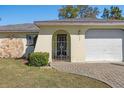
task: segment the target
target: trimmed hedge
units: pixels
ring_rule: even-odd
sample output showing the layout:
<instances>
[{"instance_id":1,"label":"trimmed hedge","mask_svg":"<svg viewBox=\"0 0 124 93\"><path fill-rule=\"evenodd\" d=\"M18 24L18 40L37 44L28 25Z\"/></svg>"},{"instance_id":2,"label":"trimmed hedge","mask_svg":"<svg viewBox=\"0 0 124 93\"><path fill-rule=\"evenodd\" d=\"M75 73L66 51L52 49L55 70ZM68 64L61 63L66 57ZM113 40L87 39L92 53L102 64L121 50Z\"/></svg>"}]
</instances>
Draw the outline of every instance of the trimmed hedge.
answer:
<instances>
[{"instance_id":1,"label":"trimmed hedge","mask_svg":"<svg viewBox=\"0 0 124 93\"><path fill-rule=\"evenodd\" d=\"M39 66L37 67L41 66L44 66L48 64L49 57L49 53L45 52L34 52L30 54L29 57L29 65L34 66Z\"/></svg>"}]
</instances>

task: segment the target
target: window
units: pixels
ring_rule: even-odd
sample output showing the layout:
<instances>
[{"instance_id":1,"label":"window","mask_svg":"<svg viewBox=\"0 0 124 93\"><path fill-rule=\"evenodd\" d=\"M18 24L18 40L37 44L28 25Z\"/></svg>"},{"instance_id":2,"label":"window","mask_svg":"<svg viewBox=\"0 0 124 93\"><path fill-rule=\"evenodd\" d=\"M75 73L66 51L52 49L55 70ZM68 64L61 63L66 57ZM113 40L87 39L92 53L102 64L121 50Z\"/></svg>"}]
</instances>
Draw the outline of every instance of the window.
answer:
<instances>
[{"instance_id":1,"label":"window","mask_svg":"<svg viewBox=\"0 0 124 93\"><path fill-rule=\"evenodd\" d=\"M34 46L36 42L37 36L35 35L28 35L26 36L27 42L27 46Z\"/></svg>"}]
</instances>

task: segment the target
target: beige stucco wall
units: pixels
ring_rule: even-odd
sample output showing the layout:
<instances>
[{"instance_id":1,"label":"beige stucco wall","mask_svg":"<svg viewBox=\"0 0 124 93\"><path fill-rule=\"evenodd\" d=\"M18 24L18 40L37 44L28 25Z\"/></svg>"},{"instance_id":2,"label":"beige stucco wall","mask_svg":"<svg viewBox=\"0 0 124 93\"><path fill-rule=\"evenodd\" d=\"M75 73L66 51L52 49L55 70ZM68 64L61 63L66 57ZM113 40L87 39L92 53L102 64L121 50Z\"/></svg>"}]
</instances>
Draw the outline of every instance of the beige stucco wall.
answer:
<instances>
[{"instance_id":1,"label":"beige stucco wall","mask_svg":"<svg viewBox=\"0 0 124 93\"><path fill-rule=\"evenodd\" d=\"M29 51L33 49L33 47L32 47L27 51L28 46L27 45L26 35L29 34L34 34L32 33L22 33L24 32L18 33L20 32L16 33L2 32L0 34L0 57L3 57L8 58L10 54L8 53L11 53L11 55L16 55L12 57L27 57ZM18 50L19 44L21 44L20 47L21 45L21 49L19 49ZM12 45L15 44L17 45ZM16 47L17 49L15 49Z\"/></svg>"},{"instance_id":2,"label":"beige stucco wall","mask_svg":"<svg viewBox=\"0 0 124 93\"><path fill-rule=\"evenodd\" d=\"M52 62L52 36L54 32L62 30L67 31L70 35L71 41L70 39L71 43L71 62L84 62L85 60L85 48L86 50L85 43L85 32L89 29L124 29L124 26L118 25L108 26L110 25L98 25L100 26L94 25L95 26L91 25L93 26L89 25L91 26L87 25L82 25L84 26L39 26L40 29L36 45L35 50L36 51L49 52L50 56L49 61ZM80 30L80 34L79 32Z\"/></svg>"}]
</instances>

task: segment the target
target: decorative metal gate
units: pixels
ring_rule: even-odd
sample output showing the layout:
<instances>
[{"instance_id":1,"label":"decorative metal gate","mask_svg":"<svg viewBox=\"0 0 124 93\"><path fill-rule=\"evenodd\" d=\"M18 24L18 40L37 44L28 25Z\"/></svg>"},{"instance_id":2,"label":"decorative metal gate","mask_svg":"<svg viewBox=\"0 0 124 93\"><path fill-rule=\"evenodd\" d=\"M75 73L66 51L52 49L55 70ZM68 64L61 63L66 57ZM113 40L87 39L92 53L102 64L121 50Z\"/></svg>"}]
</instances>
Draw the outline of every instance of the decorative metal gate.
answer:
<instances>
[{"instance_id":1,"label":"decorative metal gate","mask_svg":"<svg viewBox=\"0 0 124 93\"><path fill-rule=\"evenodd\" d=\"M55 45L56 47L54 56L54 60L67 61L69 58L68 54L67 51L68 53L67 46L67 34L57 34L57 39L56 37L57 40L55 44L57 45Z\"/></svg>"}]
</instances>

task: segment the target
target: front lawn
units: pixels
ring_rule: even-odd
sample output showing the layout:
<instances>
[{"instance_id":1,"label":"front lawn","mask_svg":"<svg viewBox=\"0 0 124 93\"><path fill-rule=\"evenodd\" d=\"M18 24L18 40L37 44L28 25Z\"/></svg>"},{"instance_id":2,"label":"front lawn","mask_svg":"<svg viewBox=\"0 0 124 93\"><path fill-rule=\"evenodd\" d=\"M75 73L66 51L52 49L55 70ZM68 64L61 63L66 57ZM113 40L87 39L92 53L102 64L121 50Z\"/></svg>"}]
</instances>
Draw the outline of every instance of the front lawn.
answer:
<instances>
[{"instance_id":1,"label":"front lawn","mask_svg":"<svg viewBox=\"0 0 124 93\"><path fill-rule=\"evenodd\" d=\"M0 59L0 87L33 87L39 88L46 87L52 88L53 87L62 87L60 88L67 87L111 87L104 83L91 78L85 77L87 76L82 76L73 74L65 73L54 70L56 69L41 67L31 67L23 64L23 60L19 59Z\"/></svg>"}]
</instances>

